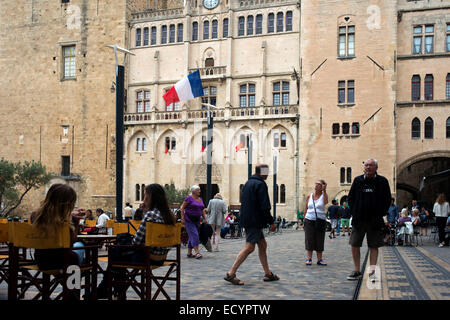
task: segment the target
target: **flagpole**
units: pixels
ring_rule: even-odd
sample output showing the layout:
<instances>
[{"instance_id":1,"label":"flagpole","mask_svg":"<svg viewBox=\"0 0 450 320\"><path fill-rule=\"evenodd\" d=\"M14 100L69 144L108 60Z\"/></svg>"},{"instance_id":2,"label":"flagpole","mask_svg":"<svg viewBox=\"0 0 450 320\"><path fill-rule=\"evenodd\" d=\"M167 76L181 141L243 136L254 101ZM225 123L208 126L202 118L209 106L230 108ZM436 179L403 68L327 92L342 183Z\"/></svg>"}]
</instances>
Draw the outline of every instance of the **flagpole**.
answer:
<instances>
[{"instance_id":1,"label":"flagpole","mask_svg":"<svg viewBox=\"0 0 450 320\"><path fill-rule=\"evenodd\" d=\"M211 109L209 108L215 108L216 106L206 103L202 103L203 106L204 104L207 108L208 119L207 142L207 183L206 198L205 205L206 207L209 203L209 202L212 197L212 162L213 140L213 122L214 122Z\"/></svg>"},{"instance_id":2,"label":"flagpole","mask_svg":"<svg viewBox=\"0 0 450 320\"><path fill-rule=\"evenodd\" d=\"M249 180L252 174L252 146L253 148L252 137L250 133L249 138L248 155L248 178Z\"/></svg>"}]
</instances>

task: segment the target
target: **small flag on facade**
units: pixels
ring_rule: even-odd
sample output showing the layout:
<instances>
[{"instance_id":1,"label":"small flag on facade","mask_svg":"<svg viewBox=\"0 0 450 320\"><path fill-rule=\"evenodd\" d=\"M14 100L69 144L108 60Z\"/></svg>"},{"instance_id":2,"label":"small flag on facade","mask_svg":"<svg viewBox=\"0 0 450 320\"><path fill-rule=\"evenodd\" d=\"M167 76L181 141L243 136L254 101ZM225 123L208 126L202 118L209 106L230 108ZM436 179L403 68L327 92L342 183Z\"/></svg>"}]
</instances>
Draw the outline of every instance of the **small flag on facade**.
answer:
<instances>
[{"instance_id":1,"label":"small flag on facade","mask_svg":"<svg viewBox=\"0 0 450 320\"><path fill-rule=\"evenodd\" d=\"M204 95L203 88L201 80L199 71L198 70L186 76L175 84L174 86L163 95L166 105L167 106L175 102L183 101L187 101Z\"/></svg>"},{"instance_id":2,"label":"small flag on facade","mask_svg":"<svg viewBox=\"0 0 450 320\"><path fill-rule=\"evenodd\" d=\"M241 142L235 147L237 153L243 146L243 143Z\"/></svg>"},{"instance_id":3,"label":"small flag on facade","mask_svg":"<svg viewBox=\"0 0 450 320\"><path fill-rule=\"evenodd\" d=\"M166 145L165 150L165 154L167 154L169 150L168 149Z\"/></svg>"}]
</instances>

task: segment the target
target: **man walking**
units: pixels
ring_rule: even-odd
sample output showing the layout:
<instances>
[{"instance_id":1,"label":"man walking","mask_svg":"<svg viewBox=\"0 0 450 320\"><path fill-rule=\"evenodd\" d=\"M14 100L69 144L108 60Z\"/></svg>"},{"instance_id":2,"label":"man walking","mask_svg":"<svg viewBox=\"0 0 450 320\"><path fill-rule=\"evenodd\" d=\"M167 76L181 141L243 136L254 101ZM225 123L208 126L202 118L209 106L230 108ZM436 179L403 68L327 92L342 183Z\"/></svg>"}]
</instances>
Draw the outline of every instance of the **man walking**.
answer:
<instances>
[{"instance_id":1,"label":"man walking","mask_svg":"<svg viewBox=\"0 0 450 320\"><path fill-rule=\"evenodd\" d=\"M371 282L375 282L375 267L377 263L378 253L378 248L383 246L383 233L384 221L383 217L387 215L391 200L391 194L388 180L384 177L377 174L378 164L376 159L367 159L364 164L364 174L355 178L351 187L348 198L348 202L351 212L353 218L352 223L352 231L349 243L352 248L352 254L354 265L354 271L346 278L349 280L359 280L362 276L360 269L360 248L366 234L370 255L369 259L370 263L370 269L369 278Z\"/></svg>"},{"instance_id":2,"label":"man walking","mask_svg":"<svg viewBox=\"0 0 450 320\"><path fill-rule=\"evenodd\" d=\"M255 169L255 174L251 176L242 189L241 212L241 226L245 228L246 234L246 242L244 247L238 255L232 267L223 279L235 285L243 285L244 283L236 277L236 273L239 267L254 250L256 244L258 247L258 253L260 261L265 273L263 281L274 281L279 280L279 277L271 272L268 265L267 254L267 244L262 230L270 223L270 231L274 232L276 228L273 218L270 213L271 208L267 185L265 181L267 178L269 169L267 164L258 164Z\"/></svg>"},{"instance_id":3,"label":"man walking","mask_svg":"<svg viewBox=\"0 0 450 320\"><path fill-rule=\"evenodd\" d=\"M331 230L329 236L330 239L335 238L336 238L336 234L335 234L339 216L338 218L339 205L338 207L337 202L334 198L332 201L332 205L328 207L328 210L329 218L331 222Z\"/></svg>"}]
</instances>

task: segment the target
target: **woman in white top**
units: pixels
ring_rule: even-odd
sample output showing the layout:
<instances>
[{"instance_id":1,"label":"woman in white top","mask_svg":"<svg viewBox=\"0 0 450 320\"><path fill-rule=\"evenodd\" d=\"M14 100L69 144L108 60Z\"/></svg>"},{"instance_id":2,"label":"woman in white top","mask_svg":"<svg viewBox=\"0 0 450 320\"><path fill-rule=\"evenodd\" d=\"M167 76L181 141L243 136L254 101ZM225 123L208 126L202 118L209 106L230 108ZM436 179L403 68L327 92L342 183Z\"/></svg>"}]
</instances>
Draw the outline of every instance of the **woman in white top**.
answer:
<instances>
[{"instance_id":1,"label":"woman in white top","mask_svg":"<svg viewBox=\"0 0 450 320\"><path fill-rule=\"evenodd\" d=\"M446 200L444 194L439 194L434 205L433 210L434 213L436 218L436 224L438 228L439 239L440 245L439 243L439 247L443 247L445 244L445 228L448 215L449 217L450 209L449 204Z\"/></svg>"},{"instance_id":2,"label":"woman in white top","mask_svg":"<svg viewBox=\"0 0 450 320\"><path fill-rule=\"evenodd\" d=\"M325 228L325 223L326 217L325 210L325 206L328 202L328 196L326 192L326 187L327 185L324 180L318 180L315 184L315 191L306 198L304 230L305 232L305 248L307 252L307 258L306 265L308 266L312 264L312 257L313 251L316 251L317 257L317 264L324 266L328 265L322 260L322 254L324 250ZM323 221L324 228L318 230L315 225L316 217Z\"/></svg>"}]
</instances>

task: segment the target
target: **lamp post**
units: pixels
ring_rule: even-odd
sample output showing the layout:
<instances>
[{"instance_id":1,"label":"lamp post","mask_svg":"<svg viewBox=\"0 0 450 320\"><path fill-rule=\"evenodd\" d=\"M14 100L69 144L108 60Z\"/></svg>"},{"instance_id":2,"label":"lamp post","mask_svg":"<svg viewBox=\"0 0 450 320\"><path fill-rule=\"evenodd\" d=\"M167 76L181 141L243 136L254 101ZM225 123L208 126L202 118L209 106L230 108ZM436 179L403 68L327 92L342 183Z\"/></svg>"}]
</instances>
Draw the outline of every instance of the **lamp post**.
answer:
<instances>
[{"instance_id":1,"label":"lamp post","mask_svg":"<svg viewBox=\"0 0 450 320\"><path fill-rule=\"evenodd\" d=\"M207 181L206 200L205 205L207 206L212 196L212 160L213 135L213 115L212 117L210 108L217 108L213 104L203 103L201 104L207 107L208 118L207 143Z\"/></svg>"},{"instance_id":2,"label":"lamp post","mask_svg":"<svg viewBox=\"0 0 450 320\"><path fill-rule=\"evenodd\" d=\"M273 159L273 212L274 222L276 219L276 207L278 197L277 179L277 170L278 154L278 150L274 148L273 151L274 152Z\"/></svg>"},{"instance_id":3,"label":"lamp post","mask_svg":"<svg viewBox=\"0 0 450 320\"><path fill-rule=\"evenodd\" d=\"M118 221L122 220L123 189L123 152L124 148L123 143L124 131L123 118L124 96L124 73L126 61L126 54L135 55L128 50L121 48L116 45L107 45L107 47L112 48L114 52L116 64L116 77L115 81L116 103L116 217ZM117 51L124 52L124 60L122 65L119 65L118 60Z\"/></svg>"}]
</instances>

